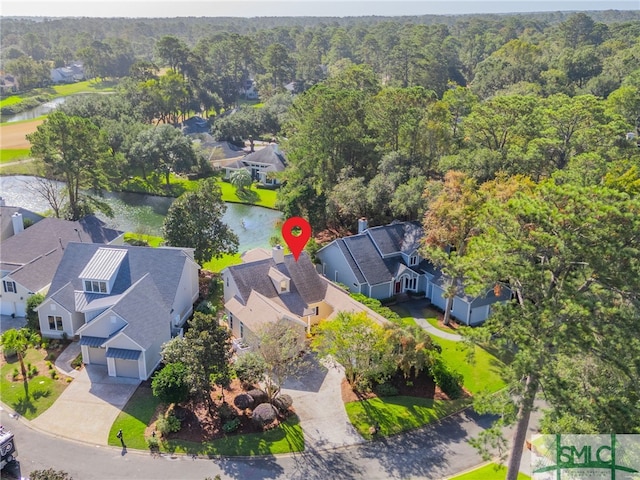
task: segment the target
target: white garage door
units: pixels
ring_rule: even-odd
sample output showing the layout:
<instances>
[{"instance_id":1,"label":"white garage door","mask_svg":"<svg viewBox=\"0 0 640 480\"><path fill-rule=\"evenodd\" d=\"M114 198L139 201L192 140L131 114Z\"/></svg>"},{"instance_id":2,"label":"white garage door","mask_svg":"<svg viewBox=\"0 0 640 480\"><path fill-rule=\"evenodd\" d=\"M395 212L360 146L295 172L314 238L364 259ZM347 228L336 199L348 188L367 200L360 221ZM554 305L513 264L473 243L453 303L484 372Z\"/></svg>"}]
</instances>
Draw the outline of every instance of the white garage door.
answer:
<instances>
[{"instance_id":1,"label":"white garage door","mask_svg":"<svg viewBox=\"0 0 640 480\"><path fill-rule=\"evenodd\" d=\"M26 304L21 302L16 302L15 306L16 310L16 316L19 317L26 317Z\"/></svg>"},{"instance_id":2,"label":"white garage door","mask_svg":"<svg viewBox=\"0 0 640 480\"><path fill-rule=\"evenodd\" d=\"M88 347L89 357L89 363L96 365L107 365L106 356L106 348L102 348Z\"/></svg>"},{"instance_id":3,"label":"white garage door","mask_svg":"<svg viewBox=\"0 0 640 480\"><path fill-rule=\"evenodd\" d=\"M120 377L139 378L138 360L127 360L119 358L115 359L116 372L116 376Z\"/></svg>"},{"instance_id":4,"label":"white garage door","mask_svg":"<svg viewBox=\"0 0 640 480\"><path fill-rule=\"evenodd\" d=\"M3 315L10 315L14 313L13 302L6 301L0 300L0 313Z\"/></svg>"}]
</instances>

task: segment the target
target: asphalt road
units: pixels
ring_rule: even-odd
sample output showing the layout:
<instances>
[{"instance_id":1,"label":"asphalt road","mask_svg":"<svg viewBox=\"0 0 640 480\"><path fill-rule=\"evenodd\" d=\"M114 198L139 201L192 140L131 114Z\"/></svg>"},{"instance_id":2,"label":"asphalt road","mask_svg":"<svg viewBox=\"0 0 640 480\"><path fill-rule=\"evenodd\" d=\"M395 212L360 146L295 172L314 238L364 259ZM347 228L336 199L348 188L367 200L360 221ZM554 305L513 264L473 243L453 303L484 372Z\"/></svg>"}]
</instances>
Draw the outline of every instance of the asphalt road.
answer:
<instances>
[{"instance_id":1,"label":"asphalt road","mask_svg":"<svg viewBox=\"0 0 640 480\"><path fill-rule=\"evenodd\" d=\"M488 426L491 418L467 411L449 418L436 425L406 434L366 444L327 451L306 451L302 453L266 457L205 459L193 459L187 456L162 456L153 458L148 452L124 451L119 448L90 446L76 442L62 439L34 429L27 422L11 417L4 409L0 414L1 423L14 432L19 462L18 470L3 472L3 477L25 478L34 470L50 468L66 471L76 480L145 479L203 479L219 474L222 479L292 479L317 480L336 479L441 479L480 464L482 460L466 440Z\"/></svg>"}]
</instances>

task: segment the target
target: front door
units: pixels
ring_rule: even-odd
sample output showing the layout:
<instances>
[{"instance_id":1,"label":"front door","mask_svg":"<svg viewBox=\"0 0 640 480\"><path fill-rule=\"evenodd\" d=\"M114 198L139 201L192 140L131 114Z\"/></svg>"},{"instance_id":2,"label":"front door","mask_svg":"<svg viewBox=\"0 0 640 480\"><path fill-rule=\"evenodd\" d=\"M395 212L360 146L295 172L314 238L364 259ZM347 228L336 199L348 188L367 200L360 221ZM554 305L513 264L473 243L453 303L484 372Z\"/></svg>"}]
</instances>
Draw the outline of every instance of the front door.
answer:
<instances>
[{"instance_id":1,"label":"front door","mask_svg":"<svg viewBox=\"0 0 640 480\"><path fill-rule=\"evenodd\" d=\"M396 281L395 284L395 294L397 294L401 293L401 281Z\"/></svg>"}]
</instances>

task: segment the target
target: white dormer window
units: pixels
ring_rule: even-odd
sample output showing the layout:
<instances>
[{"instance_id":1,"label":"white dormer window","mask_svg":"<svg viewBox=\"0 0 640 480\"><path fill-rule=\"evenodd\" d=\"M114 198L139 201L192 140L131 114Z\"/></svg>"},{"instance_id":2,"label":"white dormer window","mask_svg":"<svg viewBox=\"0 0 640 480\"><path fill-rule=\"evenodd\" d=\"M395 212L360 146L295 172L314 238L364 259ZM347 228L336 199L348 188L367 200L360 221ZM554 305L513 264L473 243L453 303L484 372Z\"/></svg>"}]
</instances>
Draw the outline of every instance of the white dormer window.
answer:
<instances>
[{"instance_id":1,"label":"white dormer window","mask_svg":"<svg viewBox=\"0 0 640 480\"><path fill-rule=\"evenodd\" d=\"M107 283L104 281L98 281L84 280L85 292L102 293L107 293Z\"/></svg>"}]
</instances>

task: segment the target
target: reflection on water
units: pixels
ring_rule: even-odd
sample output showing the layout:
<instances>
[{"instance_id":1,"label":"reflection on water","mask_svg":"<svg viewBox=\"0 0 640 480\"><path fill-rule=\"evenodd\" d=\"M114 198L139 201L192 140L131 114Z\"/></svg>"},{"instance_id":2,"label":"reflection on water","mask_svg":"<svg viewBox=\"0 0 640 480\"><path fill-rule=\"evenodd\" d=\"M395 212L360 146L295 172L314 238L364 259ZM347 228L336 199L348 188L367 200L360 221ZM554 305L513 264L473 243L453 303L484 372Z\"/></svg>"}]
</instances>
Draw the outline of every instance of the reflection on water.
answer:
<instances>
[{"instance_id":1,"label":"reflection on water","mask_svg":"<svg viewBox=\"0 0 640 480\"><path fill-rule=\"evenodd\" d=\"M53 110L57 108L57 106L65 102L66 97L57 97L46 103L25 111L11 115L3 115L1 119L2 122L14 122L33 119L49 113Z\"/></svg>"},{"instance_id":2,"label":"reflection on water","mask_svg":"<svg viewBox=\"0 0 640 480\"><path fill-rule=\"evenodd\" d=\"M116 193L105 193L104 201L110 205L114 212L114 219L109 219L101 214L97 215L111 227L124 231L155 235L161 235L162 224L167 211L174 199L165 197L131 193ZM260 207L238 204L227 203L227 210L222 220L238 235L240 242L240 251L261 246L268 247L270 238L278 234L279 230L276 224L281 217L281 213L276 211ZM5 201L7 205L18 206L37 212L43 212L50 209L47 202L30 191L27 185L35 180L31 176L6 176L0 178L0 194ZM63 184L59 183L60 189Z\"/></svg>"}]
</instances>

